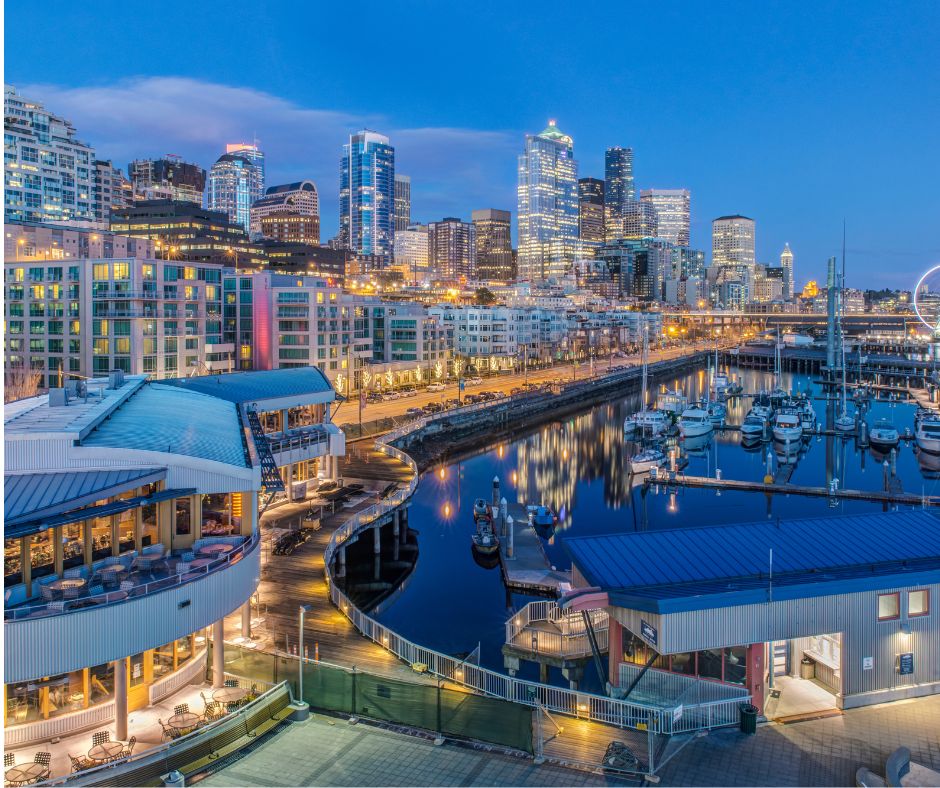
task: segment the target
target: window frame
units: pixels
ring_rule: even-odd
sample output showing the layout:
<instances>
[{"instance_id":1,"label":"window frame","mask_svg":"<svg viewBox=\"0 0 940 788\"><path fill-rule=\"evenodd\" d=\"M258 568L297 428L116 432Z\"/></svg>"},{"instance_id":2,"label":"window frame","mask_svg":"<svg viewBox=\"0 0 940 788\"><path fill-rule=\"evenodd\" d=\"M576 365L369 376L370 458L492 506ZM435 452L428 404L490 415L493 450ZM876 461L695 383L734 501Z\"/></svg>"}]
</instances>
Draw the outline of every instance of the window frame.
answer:
<instances>
[{"instance_id":1,"label":"window frame","mask_svg":"<svg viewBox=\"0 0 940 788\"><path fill-rule=\"evenodd\" d=\"M895 621L900 619L900 592L892 592L890 593L879 593L877 596L877 619L879 622L888 621ZM896 611L895 615L882 617L880 613L880 600L884 597L894 597L896 601Z\"/></svg>"},{"instance_id":2,"label":"window frame","mask_svg":"<svg viewBox=\"0 0 940 788\"><path fill-rule=\"evenodd\" d=\"M908 618L918 618L930 615L931 602L930 601L930 590L926 588L922 588L920 589L912 589L907 592L907 614ZM920 593L925 595L926 603L924 611L917 613L911 613L910 607L911 597L913 593Z\"/></svg>"}]
</instances>

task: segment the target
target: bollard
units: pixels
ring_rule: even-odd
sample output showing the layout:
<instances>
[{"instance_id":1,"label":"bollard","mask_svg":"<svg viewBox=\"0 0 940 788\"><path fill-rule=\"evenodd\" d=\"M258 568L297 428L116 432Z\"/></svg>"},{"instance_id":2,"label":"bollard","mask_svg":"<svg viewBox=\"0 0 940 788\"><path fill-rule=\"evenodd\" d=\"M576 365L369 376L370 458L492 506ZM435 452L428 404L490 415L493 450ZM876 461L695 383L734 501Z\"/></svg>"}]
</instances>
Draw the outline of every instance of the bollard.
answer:
<instances>
[{"instance_id":1,"label":"bollard","mask_svg":"<svg viewBox=\"0 0 940 788\"><path fill-rule=\"evenodd\" d=\"M897 449L892 448L889 455L890 461L891 476L894 477L897 475L897 469L896 465L897 461Z\"/></svg>"},{"instance_id":2,"label":"bollard","mask_svg":"<svg viewBox=\"0 0 940 788\"><path fill-rule=\"evenodd\" d=\"M492 505L494 508L498 507L500 499L500 484L498 476L494 476L493 480L493 484Z\"/></svg>"},{"instance_id":3,"label":"bollard","mask_svg":"<svg viewBox=\"0 0 940 788\"><path fill-rule=\"evenodd\" d=\"M506 553L508 558L513 558L514 544L514 534L513 519L511 516L507 516L506 521L509 541Z\"/></svg>"}]
</instances>

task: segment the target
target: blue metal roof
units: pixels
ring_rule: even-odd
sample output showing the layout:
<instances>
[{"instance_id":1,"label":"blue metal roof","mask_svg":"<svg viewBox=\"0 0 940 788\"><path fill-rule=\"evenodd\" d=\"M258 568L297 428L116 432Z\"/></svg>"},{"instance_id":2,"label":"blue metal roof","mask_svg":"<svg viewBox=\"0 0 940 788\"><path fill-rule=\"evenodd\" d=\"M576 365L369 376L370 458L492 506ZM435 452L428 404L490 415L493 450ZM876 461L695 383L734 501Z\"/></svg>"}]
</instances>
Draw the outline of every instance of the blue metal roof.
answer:
<instances>
[{"instance_id":1,"label":"blue metal roof","mask_svg":"<svg viewBox=\"0 0 940 788\"><path fill-rule=\"evenodd\" d=\"M23 522L44 518L89 505L94 502L165 478L167 469L157 468L135 468L128 469L15 474L4 474L4 522L7 527Z\"/></svg>"},{"instance_id":2,"label":"blue metal roof","mask_svg":"<svg viewBox=\"0 0 940 788\"><path fill-rule=\"evenodd\" d=\"M84 446L99 446L160 452L197 457L243 468L250 467L244 440L242 423L236 406L231 402L193 391L189 391L162 383L148 384L123 404L80 443Z\"/></svg>"},{"instance_id":3,"label":"blue metal roof","mask_svg":"<svg viewBox=\"0 0 940 788\"><path fill-rule=\"evenodd\" d=\"M274 370L252 371L172 379L161 381L161 385L170 385L190 391L198 392L239 404L262 400L333 392L333 388L326 376L315 366Z\"/></svg>"},{"instance_id":4,"label":"blue metal roof","mask_svg":"<svg viewBox=\"0 0 940 788\"><path fill-rule=\"evenodd\" d=\"M773 596L776 600L908 584L914 574L927 573L940 582L940 519L925 510L775 521L565 539L564 544L575 566L590 584L609 591L612 604L638 609L671 612L766 601L770 585L770 550L773 550Z\"/></svg>"}]
</instances>

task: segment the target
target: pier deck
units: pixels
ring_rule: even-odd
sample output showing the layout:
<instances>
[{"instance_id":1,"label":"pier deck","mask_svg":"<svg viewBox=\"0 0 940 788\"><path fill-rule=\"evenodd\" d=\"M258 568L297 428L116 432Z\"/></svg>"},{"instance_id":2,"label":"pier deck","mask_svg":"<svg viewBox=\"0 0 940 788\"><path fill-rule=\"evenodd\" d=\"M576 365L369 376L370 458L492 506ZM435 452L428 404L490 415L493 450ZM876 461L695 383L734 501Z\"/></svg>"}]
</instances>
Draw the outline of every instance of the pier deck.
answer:
<instances>
[{"instance_id":1,"label":"pier deck","mask_svg":"<svg viewBox=\"0 0 940 788\"><path fill-rule=\"evenodd\" d=\"M677 474L675 478L647 478L645 484L677 487L704 488L733 491L747 491L779 494L859 500L910 505L940 506L940 496L924 496L898 491L874 491L843 489L832 491L825 487L814 487L798 485L770 483L691 476Z\"/></svg>"},{"instance_id":2,"label":"pier deck","mask_svg":"<svg viewBox=\"0 0 940 788\"><path fill-rule=\"evenodd\" d=\"M520 504L509 504L508 513L513 519L513 556L508 555L510 540L508 535L500 536L499 559L503 581L508 591L530 595L556 598L561 594L562 584L571 584L571 572L553 569L542 547L541 539L533 526L529 524L525 507Z\"/></svg>"}]
</instances>

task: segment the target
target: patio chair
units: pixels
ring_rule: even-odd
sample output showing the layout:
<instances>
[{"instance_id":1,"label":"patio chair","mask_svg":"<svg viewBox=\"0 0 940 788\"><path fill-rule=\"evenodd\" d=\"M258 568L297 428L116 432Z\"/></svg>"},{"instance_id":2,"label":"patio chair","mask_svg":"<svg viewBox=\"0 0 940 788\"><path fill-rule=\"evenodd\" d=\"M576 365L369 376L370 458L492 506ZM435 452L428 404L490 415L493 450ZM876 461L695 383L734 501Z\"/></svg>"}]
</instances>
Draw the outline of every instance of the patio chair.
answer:
<instances>
[{"instance_id":1,"label":"patio chair","mask_svg":"<svg viewBox=\"0 0 940 788\"><path fill-rule=\"evenodd\" d=\"M66 587L62 593L63 599L69 600L74 599L78 599L83 589L79 587Z\"/></svg>"},{"instance_id":2,"label":"patio chair","mask_svg":"<svg viewBox=\"0 0 940 788\"><path fill-rule=\"evenodd\" d=\"M71 762L71 772L74 773L90 768L96 764L81 756L74 756L70 754L68 756Z\"/></svg>"},{"instance_id":3,"label":"patio chair","mask_svg":"<svg viewBox=\"0 0 940 788\"><path fill-rule=\"evenodd\" d=\"M129 592L135 588L135 583L129 580L125 580L120 583L119 590Z\"/></svg>"},{"instance_id":4,"label":"patio chair","mask_svg":"<svg viewBox=\"0 0 940 788\"><path fill-rule=\"evenodd\" d=\"M119 757L122 758L131 756L137 740L136 736L131 736L127 743L127 745L122 751Z\"/></svg>"},{"instance_id":5,"label":"patio chair","mask_svg":"<svg viewBox=\"0 0 940 788\"><path fill-rule=\"evenodd\" d=\"M101 583L90 586L89 591L89 596L95 596L100 595L104 593L104 587Z\"/></svg>"},{"instance_id":6,"label":"patio chair","mask_svg":"<svg viewBox=\"0 0 940 788\"><path fill-rule=\"evenodd\" d=\"M43 768L43 772L37 777L36 782L48 778L50 774L51 753L42 751L36 753L34 757L34 763L41 765Z\"/></svg>"},{"instance_id":7,"label":"patio chair","mask_svg":"<svg viewBox=\"0 0 940 788\"><path fill-rule=\"evenodd\" d=\"M181 561L184 562L189 563L195 560L195 555L194 551L188 551L183 553L181 557Z\"/></svg>"},{"instance_id":8,"label":"patio chair","mask_svg":"<svg viewBox=\"0 0 940 788\"><path fill-rule=\"evenodd\" d=\"M183 704L180 704L174 707L174 715L178 715L182 714L189 713L189 706L188 702Z\"/></svg>"},{"instance_id":9,"label":"patio chair","mask_svg":"<svg viewBox=\"0 0 940 788\"><path fill-rule=\"evenodd\" d=\"M189 572L191 568L189 562L183 561L179 561L176 566L176 574L180 575L185 574Z\"/></svg>"},{"instance_id":10,"label":"patio chair","mask_svg":"<svg viewBox=\"0 0 940 788\"><path fill-rule=\"evenodd\" d=\"M203 716L205 721L208 723L225 716L226 711L222 706L222 704L214 701L207 702Z\"/></svg>"},{"instance_id":11,"label":"patio chair","mask_svg":"<svg viewBox=\"0 0 940 788\"><path fill-rule=\"evenodd\" d=\"M93 747L110 741L110 731L100 731L92 734Z\"/></svg>"},{"instance_id":12,"label":"patio chair","mask_svg":"<svg viewBox=\"0 0 940 788\"><path fill-rule=\"evenodd\" d=\"M51 612L58 613L64 612L65 608L65 601L53 601L48 603L47 607Z\"/></svg>"},{"instance_id":13,"label":"patio chair","mask_svg":"<svg viewBox=\"0 0 940 788\"><path fill-rule=\"evenodd\" d=\"M104 566L111 566L123 563L122 558L118 556L110 556L104 559Z\"/></svg>"},{"instance_id":14,"label":"patio chair","mask_svg":"<svg viewBox=\"0 0 940 788\"><path fill-rule=\"evenodd\" d=\"M238 679L224 679L224 687L234 687L232 688L238 687Z\"/></svg>"},{"instance_id":15,"label":"patio chair","mask_svg":"<svg viewBox=\"0 0 940 788\"><path fill-rule=\"evenodd\" d=\"M42 600L47 602L54 600L55 596L53 590L46 584L40 584L40 595Z\"/></svg>"},{"instance_id":16,"label":"patio chair","mask_svg":"<svg viewBox=\"0 0 940 788\"><path fill-rule=\"evenodd\" d=\"M83 577L82 570L81 566L74 568L66 569L63 574L63 577L67 579L78 579Z\"/></svg>"},{"instance_id":17,"label":"patio chair","mask_svg":"<svg viewBox=\"0 0 940 788\"><path fill-rule=\"evenodd\" d=\"M162 734L161 741L168 741L173 740L179 737L180 733L179 731L163 723L162 719L158 718L158 722L162 729Z\"/></svg>"},{"instance_id":18,"label":"patio chair","mask_svg":"<svg viewBox=\"0 0 940 788\"><path fill-rule=\"evenodd\" d=\"M11 752L4 752L4 767L11 767L15 765L15 754Z\"/></svg>"}]
</instances>

